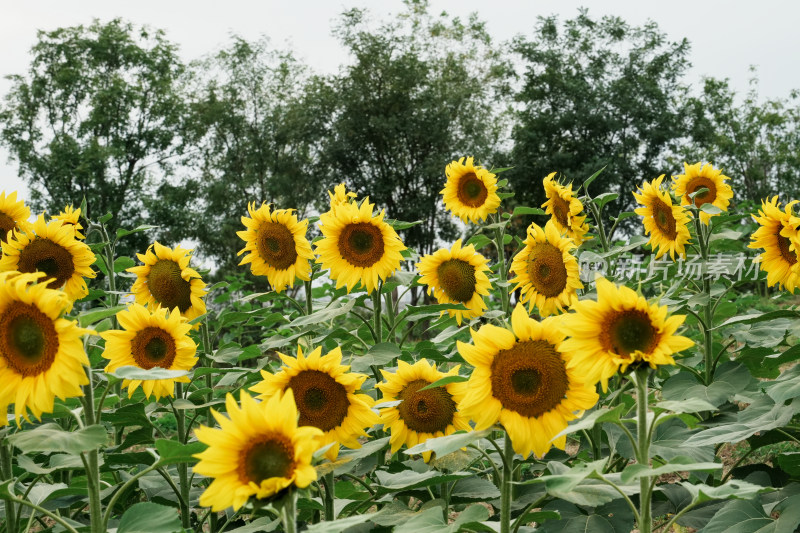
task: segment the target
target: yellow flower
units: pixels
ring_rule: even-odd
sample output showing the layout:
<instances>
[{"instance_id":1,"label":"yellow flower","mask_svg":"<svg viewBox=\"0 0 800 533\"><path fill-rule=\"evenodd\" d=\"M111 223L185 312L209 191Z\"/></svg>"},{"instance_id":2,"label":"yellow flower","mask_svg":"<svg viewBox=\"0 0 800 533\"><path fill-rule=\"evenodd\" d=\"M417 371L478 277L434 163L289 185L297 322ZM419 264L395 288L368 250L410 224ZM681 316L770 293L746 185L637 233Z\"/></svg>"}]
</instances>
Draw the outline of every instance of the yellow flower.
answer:
<instances>
[{"instance_id":1,"label":"yellow flower","mask_svg":"<svg viewBox=\"0 0 800 533\"><path fill-rule=\"evenodd\" d=\"M96 275L90 267L95 261L95 256L86 244L75 239L73 227L58 220L45 221L44 215L40 214L28 233L15 231L8 241L1 244L4 254L0 262L0 271L14 270L29 273L38 271L44 272L50 281L48 287L56 289L62 287L71 300L78 300L88 294L88 288L84 277L92 278Z\"/></svg>"},{"instance_id":2,"label":"yellow flower","mask_svg":"<svg viewBox=\"0 0 800 533\"><path fill-rule=\"evenodd\" d=\"M178 246L173 250L155 241L147 250L145 254L136 254L143 265L127 269L127 271L138 275L131 289L137 303L151 307L161 306L171 310L177 307L182 315L190 320L202 315L207 311L203 300L205 284L195 270L189 267L192 252Z\"/></svg>"},{"instance_id":3,"label":"yellow flower","mask_svg":"<svg viewBox=\"0 0 800 533\"><path fill-rule=\"evenodd\" d=\"M546 214L551 215L551 219L559 231L568 236L579 246L583 242L592 238L586 235L590 227L585 222L586 216L581 214L583 210L583 206L579 199L574 197L571 184L564 186L558 183L554 178L556 173L554 172L544 178L543 183L547 200L542 206L546 209Z\"/></svg>"},{"instance_id":4,"label":"yellow flower","mask_svg":"<svg viewBox=\"0 0 800 533\"><path fill-rule=\"evenodd\" d=\"M583 300L574 304L572 313L562 316L564 329L569 332L570 337L564 344L564 348L575 353L568 366L578 368L587 383L602 382L603 391L607 390L608 379L619 371L625 372L629 365L644 363L655 369L658 365L675 364L672 354L689 348L695 344L690 339L674 334L684 321L685 315L667 316L667 307L648 303L646 299L628 287L618 286L604 278L597 278L597 301Z\"/></svg>"},{"instance_id":5,"label":"yellow flower","mask_svg":"<svg viewBox=\"0 0 800 533\"><path fill-rule=\"evenodd\" d=\"M681 199L681 206L693 205L689 195L704 188L709 190L694 196L694 204L698 207L708 203L726 212L734 191L725 181L731 178L722 174L720 169L714 169L711 164L703 165L699 162L693 165L689 165L684 162L684 174L674 176L672 188L676 196ZM704 224L708 224L712 215L701 211L700 218Z\"/></svg>"},{"instance_id":6,"label":"yellow flower","mask_svg":"<svg viewBox=\"0 0 800 533\"><path fill-rule=\"evenodd\" d=\"M337 282L336 289L347 286L348 293L361 282L369 294L377 287L379 278L384 280L400 267L402 259L401 252L406 248L393 228L383 220L384 211L373 217L374 206L367 197L359 206L353 203L343 204L332 211L322 214L320 218L323 238L316 243L317 262L322 264L322 269L330 269L330 278Z\"/></svg>"},{"instance_id":7,"label":"yellow flower","mask_svg":"<svg viewBox=\"0 0 800 533\"><path fill-rule=\"evenodd\" d=\"M17 191L8 194L4 191L0 193L0 243L7 242L10 231L15 230L19 232L30 232L30 225L28 221L30 217L30 210L22 200L17 201Z\"/></svg>"},{"instance_id":8,"label":"yellow flower","mask_svg":"<svg viewBox=\"0 0 800 533\"><path fill-rule=\"evenodd\" d=\"M792 293L800 283L800 262L798 262L798 249L800 249L800 237L798 230L800 219L793 212L793 206L798 201L793 201L786 205L782 212L778 200L778 196L774 196L771 200L762 201L762 207L758 216L753 215L754 220L761 226L751 235L751 242L747 247L755 249L765 249L760 256L760 268L767 272L767 280L769 287L778 283Z\"/></svg>"},{"instance_id":9,"label":"yellow flower","mask_svg":"<svg viewBox=\"0 0 800 533\"><path fill-rule=\"evenodd\" d=\"M198 440L208 445L208 449L194 456L200 460L194 467L194 472L214 479L199 499L200 506L211 506L213 513L231 507L237 512L252 496L258 499L267 498L292 485L304 488L317 478L317 473L311 462L314 451L319 448L320 429L310 427L297 427L297 410L291 390L284 395L276 394L266 401L258 403L243 390L240 394L241 408L236 403L232 395L228 393L226 398L227 418L212 409L212 414L220 425L219 429L202 426L195 431Z\"/></svg>"},{"instance_id":10,"label":"yellow flower","mask_svg":"<svg viewBox=\"0 0 800 533\"><path fill-rule=\"evenodd\" d=\"M271 210L269 205L263 204L257 211L254 204L248 204L248 210L252 218L242 217L241 220L248 230L236 233L247 244L238 254L249 252L241 261L240 265L250 263L252 274L267 277L274 290L280 292L293 285L295 277L305 281L310 281L311 267L308 261L315 259L306 236L308 222L307 218L299 222L290 209Z\"/></svg>"},{"instance_id":11,"label":"yellow flower","mask_svg":"<svg viewBox=\"0 0 800 533\"><path fill-rule=\"evenodd\" d=\"M381 402L403 401L398 406L381 409L381 421L391 433L390 441L393 454L405 444L409 448L433 438L451 434L458 430L470 431L469 418L459 411L458 407L466 392L464 383L450 383L443 386L425 390L421 389L445 377L458 375L459 365L446 372L441 372L424 358L411 365L403 361L398 361L397 373L393 373L381 370L385 381L375 386L383 392ZM425 463L430 460L432 452L422 452Z\"/></svg>"},{"instance_id":12,"label":"yellow flower","mask_svg":"<svg viewBox=\"0 0 800 533\"><path fill-rule=\"evenodd\" d=\"M471 244L462 248L461 240L457 240L450 250L443 248L431 255L423 256L417 266L421 276L419 283L428 285L428 292L433 294L439 303L463 304L468 310L448 310L449 315L455 317L459 326L464 318L471 319L482 315L486 307L483 297L489 294L491 287L487 272L489 272L488 261L485 257L477 253Z\"/></svg>"},{"instance_id":13,"label":"yellow flower","mask_svg":"<svg viewBox=\"0 0 800 533\"><path fill-rule=\"evenodd\" d=\"M645 182L643 188L638 188L639 194L633 193L636 201L645 207L635 209L634 212L644 217L645 234L651 235L648 242L656 252L656 260L667 252L674 261L676 251L679 256L686 257L685 246L691 237L688 225L690 220L689 213L683 208L679 206L673 206L669 193L660 187L665 175L661 176L651 182Z\"/></svg>"},{"instance_id":14,"label":"yellow flower","mask_svg":"<svg viewBox=\"0 0 800 533\"><path fill-rule=\"evenodd\" d=\"M168 313L166 308L157 308L153 311L141 305L134 303L116 315L123 330L109 330L99 335L107 341L102 356L110 361L104 371L111 373L124 366L132 366L147 370L158 367L170 370L191 370L198 360L195 356L197 346L188 334L192 328L178 312ZM128 387L129 398L140 385L148 399L153 393L157 400L164 396L173 396L175 382L189 383L190 379L186 376L176 378L145 380L123 380L122 387Z\"/></svg>"},{"instance_id":15,"label":"yellow flower","mask_svg":"<svg viewBox=\"0 0 800 533\"><path fill-rule=\"evenodd\" d=\"M359 390L366 379L366 375L349 372L349 366L341 364L342 354L338 346L322 357L320 346L315 349L305 358L299 345L297 358L279 354L284 364L276 374L261 370L263 380L249 389L260 394L259 399L267 399L275 394L292 389L300 416L299 424L303 426L313 426L324 432L320 442L321 446L334 443L324 455L333 462L338 456L340 444L352 449L361 448L359 437L367 436L365 429L380 423L378 416L371 410L374 400L366 394L360 394Z\"/></svg>"},{"instance_id":16,"label":"yellow flower","mask_svg":"<svg viewBox=\"0 0 800 533\"><path fill-rule=\"evenodd\" d=\"M74 209L72 205L67 205L59 214L52 217L52 219L61 220L66 225L71 225L74 230L74 235L76 239L85 239L85 235L80 232L83 228L80 222L81 208Z\"/></svg>"},{"instance_id":17,"label":"yellow flower","mask_svg":"<svg viewBox=\"0 0 800 533\"><path fill-rule=\"evenodd\" d=\"M441 192L446 210L449 210L463 221L476 223L487 218L487 216L496 212L500 204L500 199L497 193L497 181L495 175L482 167L474 165L472 156L467 158L462 157L457 161L453 161L447 166L445 171L447 178L445 187Z\"/></svg>"},{"instance_id":18,"label":"yellow flower","mask_svg":"<svg viewBox=\"0 0 800 533\"><path fill-rule=\"evenodd\" d=\"M528 302L530 311L536 306L541 316L546 317L571 306L577 299L576 290L583 288L580 278L580 270L576 259L570 252L576 247L572 239L561 235L552 220L546 223L544 230L536 224L531 224L528 230L524 248L515 256L510 271L517 276L509 281L516 284L514 290L521 289L521 303Z\"/></svg>"},{"instance_id":19,"label":"yellow flower","mask_svg":"<svg viewBox=\"0 0 800 533\"><path fill-rule=\"evenodd\" d=\"M344 182L334 187L334 192L327 191L330 198L330 210L332 211L338 206L351 203L357 196L355 192L347 191Z\"/></svg>"},{"instance_id":20,"label":"yellow flower","mask_svg":"<svg viewBox=\"0 0 800 533\"><path fill-rule=\"evenodd\" d=\"M84 395L81 386L89 382L83 367L89 365L81 337L89 331L76 326L76 322L61 317L62 313L71 306L71 301L64 292L48 288L46 283L35 283L45 277L40 273L2 272L0 278L0 425L5 425L7 408L13 403L18 424L21 416L29 421L27 409L37 418L53 411L55 397L63 399Z\"/></svg>"}]
</instances>

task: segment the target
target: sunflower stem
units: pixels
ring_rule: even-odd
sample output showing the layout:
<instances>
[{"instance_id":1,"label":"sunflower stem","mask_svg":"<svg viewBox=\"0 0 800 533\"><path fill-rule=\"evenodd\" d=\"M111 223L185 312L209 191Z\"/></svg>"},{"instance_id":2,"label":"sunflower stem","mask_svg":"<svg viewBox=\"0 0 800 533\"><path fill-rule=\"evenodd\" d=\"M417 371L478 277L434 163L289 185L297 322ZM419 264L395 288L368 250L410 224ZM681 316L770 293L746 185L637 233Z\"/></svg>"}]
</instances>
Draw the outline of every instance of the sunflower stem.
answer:
<instances>
[{"instance_id":1,"label":"sunflower stem","mask_svg":"<svg viewBox=\"0 0 800 533\"><path fill-rule=\"evenodd\" d=\"M105 255L104 260L106 264L109 289L110 292L107 296L111 307L115 306L117 300L114 261L114 244L110 239L104 223L100 223L100 231L102 236L103 242L108 243L103 246L103 250ZM116 318L114 316L114 327L117 328Z\"/></svg>"},{"instance_id":2,"label":"sunflower stem","mask_svg":"<svg viewBox=\"0 0 800 533\"><path fill-rule=\"evenodd\" d=\"M297 495L296 491L290 489L288 493L284 498L281 510L281 517L283 524L285 533L297 533L296 518L296 501Z\"/></svg>"},{"instance_id":3,"label":"sunflower stem","mask_svg":"<svg viewBox=\"0 0 800 533\"><path fill-rule=\"evenodd\" d=\"M10 446L0 443L0 480L5 481L13 480L12 459L13 450ZM8 533L16 533L17 529L16 507L12 499L5 499L5 504L7 527Z\"/></svg>"},{"instance_id":4,"label":"sunflower stem","mask_svg":"<svg viewBox=\"0 0 800 533\"><path fill-rule=\"evenodd\" d=\"M324 475L323 483L325 488L324 492L325 499L324 503L325 519L327 521L335 520L335 509L334 505L335 497L335 483L333 470Z\"/></svg>"},{"instance_id":5,"label":"sunflower stem","mask_svg":"<svg viewBox=\"0 0 800 533\"><path fill-rule=\"evenodd\" d=\"M91 531L93 533L104 533L102 510L101 506L100 489L99 455L97 448L88 452L86 464L87 484L87 489L89 502ZM96 422L95 413L95 407L93 383L93 371L91 367L87 367L88 384L83 387L84 391L84 409L85 427L93 426Z\"/></svg>"},{"instance_id":6,"label":"sunflower stem","mask_svg":"<svg viewBox=\"0 0 800 533\"><path fill-rule=\"evenodd\" d=\"M188 464L184 462L177 464L179 479L179 485L181 497L179 502L181 517L182 527L187 530L190 526L190 512L189 508L190 488L190 484L188 474ZM185 444L188 436L186 435L185 412L183 409L173 409L176 418L177 426L178 438L181 444ZM176 398L183 399L183 384L179 382L175 384L176 386Z\"/></svg>"},{"instance_id":7,"label":"sunflower stem","mask_svg":"<svg viewBox=\"0 0 800 533\"><path fill-rule=\"evenodd\" d=\"M381 292L383 283L379 282L378 286L372 296L373 301L374 321L374 337L376 343L382 343L382 322L381 318L382 308Z\"/></svg>"},{"instance_id":8,"label":"sunflower stem","mask_svg":"<svg viewBox=\"0 0 800 533\"><path fill-rule=\"evenodd\" d=\"M304 281L305 296L306 304L306 315L311 315L313 311L313 299L311 281Z\"/></svg>"},{"instance_id":9,"label":"sunflower stem","mask_svg":"<svg viewBox=\"0 0 800 533\"><path fill-rule=\"evenodd\" d=\"M509 533L511 525L511 509L513 472L514 452L511 439L506 431L504 443L504 451L503 478L501 490L500 529L501 533Z\"/></svg>"},{"instance_id":10,"label":"sunflower stem","mask_svg":"<svg viewBox=\"0 0 800 533\"><path fill-rule=\"evenodd\" d=\"M703 294L707 295L708 301L704 307L704 314L702 324L704 336L704 381L706 386L711 384L713 377L714 364L713 343L713 309L711 301L711 281L706 272L708 261L708 257L709 239L703 224L698 213L695 216L695 225L697 238L699 245L702 262L702 268L701 273L703 277Z\"/></svg>"},{"instance_id":11,"label":"sunflower stem","mask_svg":"<svg viewBox=\"0 0 800 533\"><path fill-rule=\"evenodd\" d=\"M649 366L635 370L635 376L637 411L637 462L649 468L650 460L650 441L647 421L648 403L648 379L650 372ZM641 476L640 481L639 521L638 528L640 533L651 533L652 529L651 506L651 476Z\"/></svg>"},{"instance_id":12,"label":"sunflower stem","mask_svg":"<svg viewBox=\"0 0 800 533\"><path fill-rule=\"evenodd\" d=\"M509 316L509 290L508 288L505 261L504 228L497 227L495 230L495 244L498 255L498 273L500 289L502 309L506 316Z\"/></svg>"}]
</instances>

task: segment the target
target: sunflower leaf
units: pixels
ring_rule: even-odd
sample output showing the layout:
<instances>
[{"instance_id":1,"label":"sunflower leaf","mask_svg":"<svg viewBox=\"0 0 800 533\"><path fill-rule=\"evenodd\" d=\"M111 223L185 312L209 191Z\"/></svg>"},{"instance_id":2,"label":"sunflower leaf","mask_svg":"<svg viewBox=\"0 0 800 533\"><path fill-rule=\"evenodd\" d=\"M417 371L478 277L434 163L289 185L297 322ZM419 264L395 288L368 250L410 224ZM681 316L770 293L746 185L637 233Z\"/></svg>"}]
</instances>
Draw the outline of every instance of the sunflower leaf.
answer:
<instances>
[{"instance_id":1,"label":"sunflower leaf","mask_svg":"<svg viewBox=\"0 0 800 533\"><path fill-rule=\"evenodd\" d=\"M447 436L431 438L404 451L403 453L410 455L420 454L424 452L432 452L441 457L448 454L465 447L470 444L487 436L490 432L488 429L481 431L476 431L455 433Z\"/></svg>"},{"instance_id":2,"label":"sunflower leaf","mask_svg":"<svg viewBox=\"0 0 800 533\"><path fill-rule=\"evenodd\" d=\"M158 367L154 367L150 369L144 369L133 366L124 366L109 374L121 379L140 380L173 379L187 375L189 371L183 370L171 370Z\"/></svg>"},{"instance_id":3,"label":"sunflower leaf","mask_svg":"<svg viewBox=\"0 0 800 533\"><path fill-rule=\"evenodd\" d=\"M120 305L108 308L96 308L81 313L78 317L78 322L81 327L87 327L108 317L116 315L120 311L126 309L127 305Z\"/></svg>"},{"instance_id":4,"label":"sunflower leaf","mask_svg":"<svg viewBox=\"0 0 800 533\"><path fill-rule=\"evenodd\" d=\"M125 511L121 518L117 529L117 533L173 533L177 531L181 531L181 523L177 512L174 508L149 502L141 502L133 505Z\"/></svg>"},{"instance_id":5,"label":"sunflower leaf","mask_svg":"<svg viewBox=\"0 0 800 533\"><path fill-rule=\"evenodd\" d=\"M74 431L64 431L58 424L50 423L8 437L9 442L24 453L46 452L61 452L75 455L94 450L106 444L108 437L105 427L98 425L93 425Z\"/></svg>"},{"instance_id":6,"label":"sunflower leaf","mask_svg":"<svg viewBox=\"0 0 800 533\"><path fill-rule=\"evenodd\" d=\"M546 215L545 211L539 208L535 208L520 206L516 206L511 216L528 215Z\"/></svg>"},{"instance_id":7,"label":"sunflower leaf","mask_svg":"<svg viewBox=\"0 0 800 533\"><path fill-rule=\"evenodd\" d=\"M593 174L585 181L583 185L584 191L588 192L588 188L591 183L606 169L606 165Z\"/></svg>"},{"instance_id":8,"label":"sunflower leaf","mask_svg":"<svg viewBox=\"0 0 800 533\"><path fill-rule=\"evenodd\" d=\"M444 386L451 383L456 383L468 381L468 377L457 375L447 376L436 381L418 390L418 392L426 390Z\"/></svg>"},{"instance_id":9,"label":"sunflower leaf","mask_svg":"<svg viewBox=\"0 0 800 533\"><path fill-rule=\"evenodd\" d=\"M162 465L185 463L193 464L199 461L193 455L203 452L208 446L202 442L196 441L185 444L173 440L163 439L159 439L155 441L156 449L160 457L158 462Z\"/></svg>"}]
</instances>

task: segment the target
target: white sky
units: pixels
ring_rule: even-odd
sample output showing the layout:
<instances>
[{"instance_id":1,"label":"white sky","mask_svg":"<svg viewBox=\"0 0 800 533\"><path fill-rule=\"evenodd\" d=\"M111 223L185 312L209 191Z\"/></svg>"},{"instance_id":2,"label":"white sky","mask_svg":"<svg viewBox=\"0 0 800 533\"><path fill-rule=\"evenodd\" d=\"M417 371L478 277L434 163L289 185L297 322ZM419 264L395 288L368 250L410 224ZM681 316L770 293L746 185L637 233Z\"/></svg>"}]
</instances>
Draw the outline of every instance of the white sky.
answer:
<instances>
[{"instance_id":1,"label":"white sky","mask_svg":"<svg viewBox=\"0 0 800 533\"><path fill-rule=\"evenodd\" d=\"M636 26L653 19L672 41L687 37L692 45L690 59L693 65L686 81L699 84L702 76L727 77L738 92L746 92L750 65L757 65L761 96L766 97L786 97L793 88L800 88L800 33L796 30L800 17L800 2L793 0L673 0L669 2L644 0L431 0L431 12L437 14L442 10L465 19L470 12L477 12L496 40L502 41L519 34L529 35L539 15L558 14L561 19L575 17L579 6L588 6L590 16L617 15ZM36 41L36 31L81 24L90 24L93 18L104 20L121 17L136 24L145 24L165 30L168 39L178 44L183 58L189 61L224 46L232 32L251 40L267 34L276 46L289 45L307 65L319 73L332 73L349 58L330 33L332 20L346 8L367 7L379 17L403 10L402 0L308 0L304 1L182 0L30 0L4 2L0 19L0 76L25 73L30 59L28 52ZM27 194L26 186L18 179L15 165L7 163L8 153L0 147L0 190L20 190L23 199ZM4 78L0 82L0 98L8 91L10 84Z\"/></svg>"}]
</instances>

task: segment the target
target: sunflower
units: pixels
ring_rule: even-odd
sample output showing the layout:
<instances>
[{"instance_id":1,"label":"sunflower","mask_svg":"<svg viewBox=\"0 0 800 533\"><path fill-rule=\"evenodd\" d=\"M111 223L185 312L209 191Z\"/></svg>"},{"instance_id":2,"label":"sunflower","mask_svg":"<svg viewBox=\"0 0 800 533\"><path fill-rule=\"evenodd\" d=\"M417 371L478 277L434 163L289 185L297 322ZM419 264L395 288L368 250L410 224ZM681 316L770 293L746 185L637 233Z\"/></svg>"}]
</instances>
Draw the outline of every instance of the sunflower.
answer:
<instances>
[{"instance_id":1,"label":"sunflower","mask_svg":"<svg viewBox=\"0 0 800 533\"><path fill-rule=\"evenodd\" d=\"M685 246L690 239L689 224L689 214L685 209L677 205L673 206L669 193L661 188L664 174L651 182L645 182L643 188L638 188L639 193L633 192L636 201L645 207L635 209L634 212L644 217L645 234L650 234L649 243L653 249L657 249L656 254L656 260L668 251L674 261L676 251L681 256L686 257Z\"/></svg>"},{"instance_id":2,"label":"sunflower","mask_svg":"<svg viewBox=\"0 0 800 533\"><path fill-rule=\"evenodd\" d=\"M562 236L551 219L546 224L544 229L533 223L528 229L524 247L515 257L511 266L511 272L517 276L509 281L517 284L514 290L521 289L521 303L528 302L531 312L535 304L542 318L548 316L571 306L577 299L576 290L583 288L580 278L580 272L577 261L571 252L576 246L570 237Z\"/></svg>"},{"instance_id":3,"label":"sunflower","mask_svg":"<svg viewBox=\"0 0 800 533\"><path fill-rule=\"evenodd\" d=\"M541 205L546 209L546 214L550 215L557 229L571 238L578 247L583 242L592 238L586 235L590 228L585 222L586 216L581 214L583 207L582 202L573 196L572 185L562 185L554 179L556 173L554 172L544 178L543 183L546 196L548 200Z\"/></svg>"},{"instance_id":4,"label":"sunflower","mask_svg":"<svg viewBox=\"0 0 800 533\"><path fill-rule=\"evenodd\" d=\"M221 415L212 408L212 414L220 425L219 429L202 426L195 431L198 440L208 445L208 449L194 456L200 460L194 467L195 472L214 479L199 499L200 506L210 506L214 512L230 507L237 511L252 497L259 499L267 498L292 485L303 488L318 478L316 471L311 464L313 454L319 447L320 430L313 427L298 427L297 420L298 413L291 390L284 395L275 394L269 400L259 403L242 390L240 396L241 408L237 405L233 396L228 393L226 399L227 417Z\"/></svg>"},{"instance_id":5,"label":"sunflower","mask_svg":"<svg viewBox=\"0 0 800 533\"><path fill-rule=\"evenodd\" d=\"M173 250L156 242L147 248L146 254L136 254L143 265L127 269L127 271L136 274L137 278L130 289L137 303L154 307L159 305L171 310L177 307L182 315L190 320L202 315L207 311L203 300L205 284L195 270L189 267L192 252L178 246Z\"/></svg>"},{"instance_id":6,"label":"sunflower","mask_svg":"<svg viewBox=\"0 0 800 533\"><path fill-rule=\"evenodd\" d=\"M552 438L568 426L568 421L580 417L584 411L594 406L598 399L594 384L586 381L580 369L571 369L568 364L577 355L564 348L565 330L560 327L560 317L549 317L540 322L530 318L521 302L512 313L511 324L513 331L488 324L471 333L474 345L458 341L457 348L462 357L475 368L467 384L467 394L462 403L462 411L476 422L476 431L485 429L500 421L511 439L515 452L527 457L531 452L541 458L554 445L563 451L567 437Z\"/></svg>"},{"instance_id":7,"label":"sunflower","mask_svg":"<svg viewBox=\"0 0 800 533\"><path fill-rule=\"evenodd\" d=\"M698 207L708 203L726 212L734 191L725 181L731 178L722 174L720 169L714 169L711 164L703 165L699 162L693 165L689 165L684 162L684 173L673 177L672 189L677 197L681 198L681 206L692 205L692 200L688 196L703 188L708 190L694 196L694 204ZM700 220L707 225L712 215L700 211Z\"/></svg>"},{"instance_id":8,"label":"sunflower","mask_svg":"<svg viewBox=\"0 0 800 533\"><path fill-rule=\"evenodd\" d=\"M765 249L760 256L760 268L767 272L767 280L769 287L779 283L792 293L800 283L800 263L798 259L798 249L800 249L800 235L798 231L800 220L793 212L793 206L798 201L793 201L786 205L782 212L777 195L770 200L762 201L762 206L758 216L753 215L754 220L761 226L751 236L752 241L747 247L755 249Z\"/></svg>"},{"instance_id":9,"label":"sunflower","mask_svg":"<svg viewBox=\"0 0 800 533\"><path fill-rule=\"evenodd\" d=\"M468 310L448 310L449 315L455 317L459 326L464 318L471 319L482 315L486 307L483 297L489 294L491 287L487 272L489 272L488 259L476 252L472 244L462 248L460 239L455 242L450 250L443 248L431 255L423 256L417 266L421 275L419 282L428 285L428 292L433 294L439 303L463 304Z\"/></svg>"},{"instance_id":10,"label":"sunflower","mask_svg":"<svg viewBox=\"0 0 800 533\"><path fill-rule=\"evenodd\" d=\"M26 232L30 231L30 225L28 221L30 217L30 211L22 200L17 201L17 192L15 191L7 195L5 191L0 192L0 242L7 242L10 231L15 230L22 232Z\"/></svg>"},{"instance_id":11,"label":"sunflower","mask_svg":"<svg viewBox=\"0 0 800 533\"><path fill-rule=\"evenodd\" d=\"M191 370L198 360L195 356L196 345L188 334L191 327L178 312L168 313L167 309L160 307L152 310L133 302L127 309L117 313L117 319L124 330L109 330L99 335L107 341L102 356L110 361L104 371L113 372L124 366L132 366L147 370L156 367L172 370ZM123 380L122 387L128 387L129 399L140 384L147 399L153 394L157 400L164 396L173 396L175 382L189 383L190 379L186 376L176 378L145 380Z\"/></svg>"},{"instance_id":12,"label":"sunflower","mask_svg":"<svg viewBox=\"0 0 800 533\"><path fill-rule=\"evenodd\" d=\"M403 361L398 361L397 373L380 370L386 381L375 386L382 391L382 402L402 401L399 405L382 409L381 417L384 427L390 430L391 453L395 453L404 444L410 448L431 438L449 435L458 430L471 431L468 418L457 408L466 393L464 383L450 383L443 386L425 390L421 389L445 377L458 375L460 366L455 366L447 372L441 372L424 358L411 365ZM430 460L432 452L422 452L425 463Z\"/></svg>"},{"instance_id":13,"label":"sunflower","mask_svg":"<svg viewBox=\"0 0 800 533\"><path fill-rule=\"evenodd\" d=\"M293 285L295 277L305 281L310 281L311 267L308 261L315 259L306 236L308 222L307 218L298 222L297 216L293 214L291 209L271 210L269 205L263 204L256 211L254 203L247 205L251 218L242 216L241 220L248 230L236 233L247 244L237 255L248 252L239 265L250 263L253 275L266 276L276 292L280 292Z\"/></svg>"},{"instance_id":14,"label":"sunflower","mask_svg":"<svg viewBox=\"0 0 800 533\"><path fill-rule=\"evenodd\" d=\"M52 217L52 219L61 220L64 224L73 226L75 238L83 240L86 237L79 231L83 229L83 227L80 222L81 208L74 209L72 205L67 205L59 214Z\"/></svg>"},{"instance_id":15,"label":"sunflower","mask_svg":"<svg viewBox=\"0 0 800 533\"><path fill-rule=\"evenodd\" d=\"M645 363L655 369L657 365L674 364L672 354L689 348L695 344L685 337L674 334L685 318L684 314L667 316L667 307L648 303L646 299L627 287L619 287L604 278L597 278L597 301L585 300L575 303L573 307L574 312L563 316L563 327L570 332L571 338L564 342L564 348L575 353L568 366L579 370L587 382L600 382L606 392L608 379L618 371L625 372L629 365Z\"/></svg>"},{"instance_id":16,"label":"sunflower","mask_svg":"<svg viewBox=\"0 0 800 533\"><path fill-rule=\"evenodd\" d=\"M42 413L53 411L55 397L63 399L84 395L81 386L89 382L83 367L89 365L81 337L90 331L75 326L77 322L60 317L71 305L71 301L64 292L48 288L47 283L36 283L45 276L41 273L2 272L0 276L0 384L0 425L5 425L7 407L13 403L18 424L21 416L28 420L28 409L37 418L41 418Z\"/></svg>"},{"instance_id":17,"label":"sunflower","mask_svg":"<svg viewBox=\"0 0 800 533\"><path fill-rule=\"evenodd\" d=\"M445 171L447 179L444 189L439 193L443 195L443 200L446 209L451 211L464 222L471 222L476 223L481 220L485 220L487 216L496 212L500 204L500 198L497 193L497 181L495 175L480 166L474 166L473 157L462 158L457 161L453 161L447 166Z\"/></svg>"},{"instance_id":18,"label":"sunflower","mask_svg":"<svg viewBox=\"0 0 800 533\"><path fill-rule=\"evenodd\" d=\"M89 266L95 262L95 256L86 244L75 239L73 227L58 220L45 221L44 214L40 214L29 232L14 231L7 242L2 243L3 256L0 260L0 271L14 270L27 273L39 271L45 273L50 280L48 286L55 289L62 287L71 300L78 300L88 294L88 288L84 277L94 278L96 274Z\"/></svg>"},{"instance_id":19,"label":"sunflower","mask_svg":"<svg viewBox=\"0 0 800 533\"><path fill-rule=\"evenodd\" d=\"M346 285L348 293L361 282L369 294L377 287L379 278L384 280L400 267L402 259L401 252L406 248L393 228L383 220L384 211L373 217L374 206L367 197L359 206L353 203L342 204L332 211L322 214L320 218L323 238L316 243L317 262L322 264L322 269L330 269L330 277L337 282L336 289Z\"/></svg>"},{"instance_id":20,"label":"sunflower","mask_svg":"<svg viewBox=\"0 0 800 533\"><path fill-rule=\"evenodd\" d=\"M330 211L334 210L338 206L351 203L356 197L356 193L347 191L344 183L341 183L334 187L334 192L328 191L328 194L330 198Z\"/></svg>"},{"instance_id":21,"label":"sunflower","mask_svg":"<svg viewBox=\"0 0 800 533\"><path fill-rule=\"evenodd\" d=\"M381 421L371 408L375 401L368 395L357 393L368 376L361 374L348 372L350 367L342 364L342 351L338 346L322 357L321 348L317 347L307 357L303 355L302 348L298 346L297 358L279 354L285 365L275 374L261 370L263 381L249 389L260 394L259 399L266 399L277 393L282 393L289 389L293 391L300 417L299 425L316 427L324 432L320 444L334 443L324 456L334 462L339 454L340 444L352 449L361 448L358 437L366 436L365 428L370 428Z\"/></svg>"}]
</instances>

